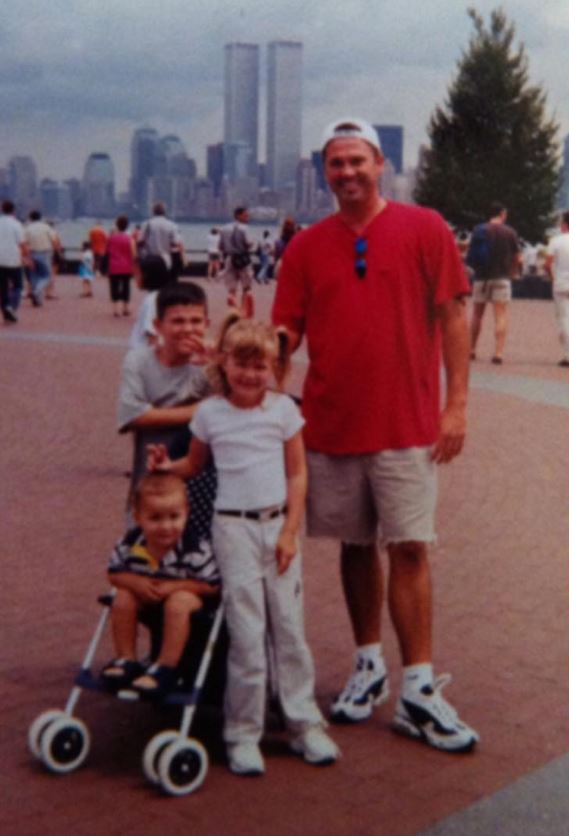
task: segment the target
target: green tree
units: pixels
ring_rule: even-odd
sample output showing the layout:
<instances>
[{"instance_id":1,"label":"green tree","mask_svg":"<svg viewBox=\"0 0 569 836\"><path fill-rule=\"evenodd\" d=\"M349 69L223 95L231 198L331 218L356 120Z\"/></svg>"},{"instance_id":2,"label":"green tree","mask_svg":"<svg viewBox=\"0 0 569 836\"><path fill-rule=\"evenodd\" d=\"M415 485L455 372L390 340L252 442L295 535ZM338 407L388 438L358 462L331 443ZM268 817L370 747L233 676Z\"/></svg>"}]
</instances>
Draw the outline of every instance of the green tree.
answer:
<instances>
[{"instance_id":1,"label":"green tree","mask_svg":"<svg viewBox=\"0 0 569 836\"><path fill-rule=\"evenodd\" d=\"M523 44L514 48L515 27L500 9L491 12L489 27L474 9L468 9L475 28L468 47L459 61L457 74L449 89L447 102L432 114L428 131L431 142L419 175L415 195L417 202L438 209L448 221L459 227L469 228L487 218L489 206L495 200L503 202L509 209L509 221L522 237L534 242L543 239L545 231L552 223L559 176L558 125L545 114L546 96L540 87L530 85L528 78L528 63Z\"/></svg>"}]
</instances>

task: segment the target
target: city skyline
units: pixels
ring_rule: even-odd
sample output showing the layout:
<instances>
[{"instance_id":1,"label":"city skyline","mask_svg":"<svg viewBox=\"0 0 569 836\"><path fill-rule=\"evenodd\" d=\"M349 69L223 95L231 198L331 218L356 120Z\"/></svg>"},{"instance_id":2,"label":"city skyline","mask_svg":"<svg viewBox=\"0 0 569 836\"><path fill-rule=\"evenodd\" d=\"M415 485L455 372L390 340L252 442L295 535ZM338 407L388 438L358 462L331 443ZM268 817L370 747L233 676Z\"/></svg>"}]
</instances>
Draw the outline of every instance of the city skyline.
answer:
<instances>
[{"instance_id":1,"label":"city skyline","mask_svg":"<svg viewBox=\"0 0 569 836\"><path fill-rule=\"evenodd\" d=\"M259 155L263 160L266 111L266 45L273 40L295 40L303 42L303 158L318 146L322 126L337 116L360 115L375 124L402 124L406 131L406 167L415 162L419 145L426 140L426 126L433 109L443 101L462 51L466 48L473 29L464 5L451 0L434 0L428 7L413 1L394 12L379 0L349 0L333 11L322 1L278 0L267 10L255 0L213 0L203 9L172 0L160 16L148 1L121 0L119 4L78 0L71 15L66 0L53 0L48 9L38 0L31 0L24 16L8 6L0 26L0 104L4 117L0 126L0 160L30 153L37 162L40 176L62 180L80 173L90 152L109 153L116 170L118 191L125 191L129 174L129 145L135 127L151 125L162 135L177 134L204 173L206 144L223 140L223 44L238 41L261 44L259 128ZM561 123L561 137L569 131L569 95L564 78L565 45L569 31L569 11L562 0L552 0L536 8L529 0L512 0L500 4L516 26L517 41L525 41L531 82L542 85L548 96L548 110ZM476 7L486 18L497 3L483 0Z\"/></svg>"}]
</instances>

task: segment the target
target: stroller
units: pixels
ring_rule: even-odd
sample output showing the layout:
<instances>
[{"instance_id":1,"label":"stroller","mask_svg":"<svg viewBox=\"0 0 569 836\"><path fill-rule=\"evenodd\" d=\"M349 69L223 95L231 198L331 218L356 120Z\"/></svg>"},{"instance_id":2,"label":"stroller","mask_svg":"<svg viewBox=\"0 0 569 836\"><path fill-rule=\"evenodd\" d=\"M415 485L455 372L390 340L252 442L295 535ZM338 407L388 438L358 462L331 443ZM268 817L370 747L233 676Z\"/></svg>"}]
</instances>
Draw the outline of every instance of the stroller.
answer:
<instances>
[{"instance_id":1,"label":"stroller","mask_svg":"<svg viewBox=\"0 0 569 836\"><path fill-rule=\"evenodd\" d=\"M204 697L209 697L209 704L220 705L225 683L225 667L228 641L224 620L223 606L220 602L193 613L190 639L178 667L179 676L175 688L160 701L161 705L183 706L179 730L165 730L152 737L144 749L142 765L146 778L169 795L179 796L191 793L201 786L206 776L209 763L207 752L201 742L189 735L198 704ZM53 709L42 712L31 724L28 731L28 745L31 752L49 771L64 775L75 770L85 761L90 749L90 734L86 724L74 714L82 689L108 693L121 699L138 699L134 691L111 692L107 683L90 669L107 624L115 593L99 596L99 602L104 607L64 709ZM157 658L161 642L161 626L156 619L142 617L142 622L148 627L150 635L150 659ZM189 484L190 502L194 491L199 493L204 508L204 494L212 500L215 488L204 474ZM198 526L198 535L208 531L211 519L194 519L193 514L188 525Z\"/></svg>"}]
</instances>

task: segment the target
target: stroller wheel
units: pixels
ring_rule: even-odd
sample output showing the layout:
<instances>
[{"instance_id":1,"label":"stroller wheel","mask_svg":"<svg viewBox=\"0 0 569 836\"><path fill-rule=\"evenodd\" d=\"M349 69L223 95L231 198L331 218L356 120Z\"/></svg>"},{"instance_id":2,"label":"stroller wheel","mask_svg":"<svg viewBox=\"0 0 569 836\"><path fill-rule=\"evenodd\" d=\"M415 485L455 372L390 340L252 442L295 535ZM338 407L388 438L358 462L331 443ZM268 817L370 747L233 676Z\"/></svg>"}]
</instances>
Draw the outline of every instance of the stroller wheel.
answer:
<instances>
[{"instance_id":1,"label":"stroller wheel","mask_svg":"<svg viewBox=\"0 0 569 836\"><path fill-rule=\"evenodd\" d=\"M189 794L196 790L203 782L207 773L208 765L208 756L206 750L200 742L194 739L179 739L171 743L163 750L158 762L158 771L161 788L168 794L178 796Z\"/></svg>"},{"instance_id":2,"label":"stroller wheel","mask_svg":"<svg viewBox=\"0 0 569 836\"><path fill-rule=\"evenodd\" d=\"M65 716L65 712L59 709L53 709L42 712L31 724L28 731L28 746L32 754L39 759L41 758L41 748L40 750L41 739L43 734L51 722Z\"/></svg>"},{"instance_id":3,"label":"stroller wheel","mask_svg":"<svg viewBox=\"0 0 569 836\"><path fill-rule=\"evenodd\" d=\"M150 740L144 750L142 765L145 776L151 783L160 784L160 779L158 773L158 760L165 748L167 746L179 738L179 732L169 730L158 733Z\"/></svg>"},{"instance_id":4,"label":"stroller wheel","mask_svg":"<svg viewBox=\"0 0 569 836\"><path fill-rule=\"evenodd\" d=\"M85 760L90 748L90 736L87 728L83 722L76 718L68 716L64 716L52 721L41 737L40 746L40 754L42 762L51 771L62 774L68 773L74 770Z\"/></svg>"}]
</instances>

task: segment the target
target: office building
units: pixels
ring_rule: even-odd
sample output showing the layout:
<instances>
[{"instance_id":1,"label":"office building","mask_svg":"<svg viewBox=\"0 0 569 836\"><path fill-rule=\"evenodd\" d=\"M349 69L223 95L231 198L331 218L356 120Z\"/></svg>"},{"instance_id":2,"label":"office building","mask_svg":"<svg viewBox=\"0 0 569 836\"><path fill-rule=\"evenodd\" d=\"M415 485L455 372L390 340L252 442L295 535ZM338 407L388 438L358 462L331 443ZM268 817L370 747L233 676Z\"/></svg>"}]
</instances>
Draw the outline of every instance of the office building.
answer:
<instances>
[{"instance_id":1,"label":"office building","mask_svg":"<svg viewBox=\"0 0 569 836\"><path fill-rule=\"evenodd\" d=\"M150 206L150 180L156 173L159 154L159 136L156 130L146 127L135 130L131 144L131 162L130 195L134 214L139 217L145 217L149 214Z\"/></svg>"},{"instance_id":2,"label":"office building","mask_svg":"<svg viewBox=\"0 0 569 836\"><path fill-rule=\"evenodd\" d=\"M37 208L39 197L37 183L37 169L34 160L28 156L13 156L8 163L8 183L9 191L12 201L15 203L17 212L22 216L26 215L31 209Z\"/></svg>"},{"instance_id":3,"label":"office building","mask_svg":"<svg viewBox=\"0 0 569 836\"><path fill-rule=\"evenodd\" d=\"M393 166L394 173L398 175L402 174L403 168L403 127L399 125L374 125L377 134L380 142L385 159L390 161Z\"/></svg>"},{"instance_id":4,"label":"office building","mask_svg":"<svg viewBox=\"0 0 569 836\"><path fill-rule=\"evenodd\" d=\"M112 218L115 212L115 182L114 167L109 155L105 153L92 153L87 160L82 183L83 201L83 208L86 215L91 217Z\"/></svg>"},{"instance_id":5,"label":"office building","mask_svg":"<svg viewBox=\"0 0 569 836\"><path fill-rule=\"evenodd\" d=\"M297 168L301 154L302 98L302 43L294 41L272 41L268 46L267 128L267 184L271 189L282 190L295 184Z\"/></svg>"},{"instance_id":6,"label":"office building","mask_svg":"<svg viewBox=\"0 0 569 836\"><path fill-rule=\"evenodd\" d=\"M229 147L237 144L247 146L248 167L247 174L253 176L257 175L258 151L259 68L259 48L257 44L232 43L225 45L224 90L224 145Z\"/></svg>"}]
</instances>

